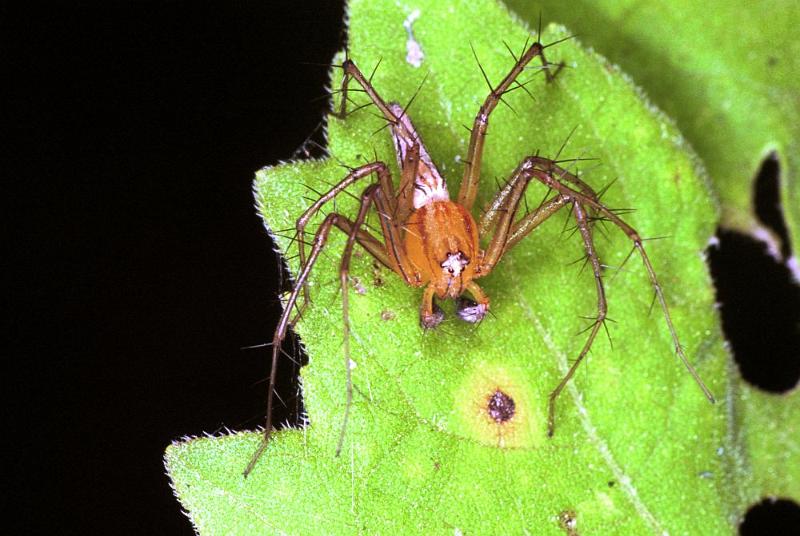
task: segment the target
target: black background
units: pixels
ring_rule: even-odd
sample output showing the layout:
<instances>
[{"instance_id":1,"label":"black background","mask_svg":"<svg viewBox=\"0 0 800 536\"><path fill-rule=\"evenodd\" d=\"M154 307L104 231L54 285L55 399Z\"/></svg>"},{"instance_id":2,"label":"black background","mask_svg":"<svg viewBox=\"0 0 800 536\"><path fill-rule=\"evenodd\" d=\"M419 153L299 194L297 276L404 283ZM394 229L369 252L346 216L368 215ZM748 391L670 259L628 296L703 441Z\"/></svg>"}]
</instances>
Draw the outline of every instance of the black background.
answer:
<instances>
[{"instance_id":1,"label":"black background","mask_svg":"<svg viewBox=\"0 0 800 536\"><path fill-rule=\"evenodd\" d=\"M327 64L343 43L342 6L334 2L223 2L213 8L178 2L83 3L23 11L0 7L3 37L14 36L4 48L7 97L2 111L11 141L3 180L10 248L21 253L5 264L15 277L8 291L10 319L4 324L12 350L3 362L8 396L4 411L11 428L8 450L24 458L7 458L10 473L23 467L23 477L5 486L22 505L14 517L25 533L94 534L193 534L163 474L163 450L173 439L223 428L252 428L263 422L267 351L240 349L269 340L277 313L278 264L254 207L251 186L256 169L290 157L319 124L326 107ZM747 366L777 378L777 392L795 384L800 361L797 354L798 287L766 279L776 263L764 259L762 246L723 234L724 246L711 255L722 301L732 305L724 328L756 344ZM724 289L725 265L738 267ZM775 342L788 358L764 346Z\"/></svg>"},{"instance_id":2,"label":"black background","mask_svg":"<svg viewBox=\"0 0 800 536\"><path fill-rule=\"evenodd\" d=\"M11 61L12 97L6 102L15 143L4 196L20 220L11 230L11 242L22 254L14 265L20 282L10 290L15 307L8 331L15 349L9 389L8 417L21 421L14 448L32 459L19 483L8 487L21 497L25 533L41 529L60 534L193 534L163 474L163 450L173 439L228 428L253 428L263 423L267 367L266 350L242 351L241 347L269 341L275 320L278 265L256 211L251 190L255 170L291 156L319 123L326 108L327 64L342 45L343 7L335 2L286 2L222 2L213 8L176 2L84 4L16 12L3 7L3 34L17 36L3 54Z\"/></svg>"}]
</instances>

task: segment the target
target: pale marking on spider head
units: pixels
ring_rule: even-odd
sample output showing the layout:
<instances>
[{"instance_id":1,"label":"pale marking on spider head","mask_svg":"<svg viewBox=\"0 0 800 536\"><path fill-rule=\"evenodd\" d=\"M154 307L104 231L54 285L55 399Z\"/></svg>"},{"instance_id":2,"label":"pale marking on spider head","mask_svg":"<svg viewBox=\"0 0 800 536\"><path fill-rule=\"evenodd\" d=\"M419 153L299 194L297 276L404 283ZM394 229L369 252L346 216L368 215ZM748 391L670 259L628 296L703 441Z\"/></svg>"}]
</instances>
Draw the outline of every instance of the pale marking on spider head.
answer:
<instances>
[{"instance_id":1,"label":"pale marking on spider head","mask_svg":"<svg viewBox=\"0 0 800 536\"><path fill-rule=\"evenodd\" d=\"M469 264L469 260L460 251L458 252L449 254L446 260L440 263L444 273L447 273L454 277L458 277L461 273L466 265Z\"/></svg>"},{"instance_id":2,"label":"pale marking on spider head","mask_svg":"<svg viewBox=\"0 0 800 536\"><path fill-rule=\"evenodd\" d=\"M390 103L389 108L397 119L397 123L392 124L391 130L399 166L401 170L407 154L414 145L419 146L419 158L415 175L413 205L416 210L434 201L446 201L450 199L446 184L429 154L421 138L410 119L401 106L396 103Z\"/></svg>"}]
</instances>

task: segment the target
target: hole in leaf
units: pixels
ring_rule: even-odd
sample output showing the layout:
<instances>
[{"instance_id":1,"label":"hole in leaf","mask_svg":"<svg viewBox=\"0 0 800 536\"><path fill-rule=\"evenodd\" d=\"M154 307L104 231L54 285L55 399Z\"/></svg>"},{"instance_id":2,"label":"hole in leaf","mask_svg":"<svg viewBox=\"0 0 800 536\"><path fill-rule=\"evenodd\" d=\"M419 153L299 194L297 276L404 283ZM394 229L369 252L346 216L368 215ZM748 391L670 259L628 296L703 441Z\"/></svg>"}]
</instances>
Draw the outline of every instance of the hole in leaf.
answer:
<instances>
[{"instance_id":1,"label":"hole in leaf","mask_svg":"<svg viewBox=\"0 0 800 536\"><path fill-rule=\"evenodd\" d=\"M716 288L716 297L720 305L723 331L730 344L741 374L750 383L769 392L783 393L796 386L800 377L800 287L793 282L789 269L769 255L764 244L744 235L730 231L718 230L718 244L709 248L708 257Z\"/></svg>"},{"instance_id":2,"label":"hole in leaf","mask_svg":"<svg viewBox=\"0 0 800 536\"><path fill-rule=\"evenodd\" d=\"M789 238L781 207L779 186L780 168L777 154L772 153L763 161L754 183L754 204L757 218L779 238L781 243L780 255L784 259L788 259L791 255Z\"/></svg>"},{"instance_id":3,"label":"hole in leaf","mask_svg":"<svg viewBox=\"0 0 800 536\"><path fill-rule=\"evenodd\" d=\"M750 508L739 528L739 535L744 536L751 536L781 534L800 534L800 505L789 499L767 498Z\"/></svg>"},{"instance_id":4,"label":"hole in leaf","mask_svg":"<svg viewBox=\"0 0 800 536\"><path fill-rule=\"evenodd\" d=\"M515 403L513 399L505 393L498 389L490 397L487 404L488 415L497 423L504 423L512 419L515 413Z\"/></svg>"}]
</instances>

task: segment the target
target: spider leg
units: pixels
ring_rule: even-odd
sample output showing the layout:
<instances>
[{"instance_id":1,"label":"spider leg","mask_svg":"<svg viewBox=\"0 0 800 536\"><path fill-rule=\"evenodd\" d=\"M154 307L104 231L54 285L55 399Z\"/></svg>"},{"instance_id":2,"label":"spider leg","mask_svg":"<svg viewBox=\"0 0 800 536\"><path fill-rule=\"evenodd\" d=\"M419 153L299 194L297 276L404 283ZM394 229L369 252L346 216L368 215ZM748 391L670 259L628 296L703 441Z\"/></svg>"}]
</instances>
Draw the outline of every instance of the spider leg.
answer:
<instances>
[{"instance_id":1,"label":"spider leg","mask_svg":"<svg viewBox=\"0 0 800 536\"><path fill-rule=\"evenodd\" d=\"M434 300L435 290L434 285L430 284L424 289L420 310L420 324L423 329L427 330L436 328L444 319L444 312L436 304Z\"/></svg>"},{"instance_id":2,"label":"spider leg","mask_svg":"<svg viewBox=\"0 0 800 536\"><path fill-rule=\"evenodd\" d=\"M393 264L384 244L369 233L359 226L356 230L356 242L365 249L373 257L381 264L386 267L393 270ZM355 224L346 218L342 217L337 222L337 226L345 233L349 236Z\"/></svg>"},{"instance_id":3,"label":"spider leg","mask_svg":"<svg viewBox=\"0 0 800 536\"><path fill-rule=\"evenodd\" d=\"M554 214L560 209L570 202L570 198L560 194L557 194L545 202L536 210L520 220L513 225L508 235L503 253L506 253L521 240L547 219Z\"/></svg>"},{"instance_id":4,"label":"spider leg","mask_svg":"<svg viewBox=\"0 0 800 536\"><path fill-rule=\"evenodd\" d=\"M552 162L548 164L548 171L537 167L538 157L528 157L521 165L538 180L562 195L570 198L584 208L591 209L613 223L633 242L634 248L639 252L651 283L659 302L678 357L711 404L715 402L715 398L686 357L674 326L662 288L659 283L654 269L644 248L642 239L638 232L597 199L596 195L587 187L591 193L581 192L572 189L562 181L570 182L577 185L584 184L576 177Z\"/></svg>"},{"instance_id":5,"label":"spider leg","mask_svg":"<svg viewBox=\"0 0 800 536\"><path fill-rule=\"evenodd\" d=\"M300 266L307 265L305 232L306 226L325 204L333 199L340 193L359 180L376 172L382 190L389 192L389 199L393 199L393 185L388 167L382 162L373 162L354 169L343 179L332 187L307 208L301 216L297 219L295 224ZM304 282L303 287L303 304L300 308L301 312L310 300L308 289Z\"/></svg>"},{"instance_id":6,"label":"spider leg","mask_svg":"<svg viewBox=\"0 0 800 536\"><path fill-rule=\"evenodd\" d=\"M400 181L396 196L396 204L394 212L394 219L398 222L405 222L413 210L414 185L417 175L417 165L420 155L420 145L415 142L402 157L400 164Z\"/></svg>"},{"instance_id":7,"label":"spider leg","mask_svg":"<svg viewBox=\"0 0 800 536\"><path fill-rule=\"evenodd\" d=\"M491 239L475 272L475 278L487 276L506 252L535 228L570 201L568 197L558 194L549 200L544 202L534 211L514 223L515 218L527 187L532 177L521 165L502 189L498 192L488 208L482 215L478 223L478 231L481 238L491 235ZM480 322L488 312L490 300L476 282L470 281L465 290L474 297L474 301L461 297L457 302L457 315L463 320L470 323Z\"/></svg>"},{"instance_id":8,"label":"spider leg","mask_svg":"<svg viewBox=\"0 0 800 536\"><path fill-rule=\"evenodd\" d=\"M572 377L578 365L584 359L606 318L607 306L601 275L601 265L594 246L592 235L592 213L598 214L614 224L631 240L642 259L660 305L677 354L688 371L710 402L715 402L713 395L703 382L685 355L670 315L664 294L643 245L643 241L639 234L616 213L601 203L591 187L574 175L551 160L532 155L525 159L515 171L508 183L499 191L478 223L480 236L484 237L491 233L492 237L479 270L480 276L488 274L504 254L544 221L568 203L572 203L573 211L596 282L598 301L598 313L587 340L578 357L557 387L549 396L548 419L548 434L552 435L554 427L555 400ZM514 219L523 195L530 181L534 178L557 193L533 212L514 223Z\"/></svg>"},{"instance_id":9,"label":"spider leg","mask_svg":"<svg viewBox=\"0 0 800 536\"><path fill-rule=\"evenodd\" d=\"M400 122L396 114L392 111L390 107L377 92L372 85L369 79L367 79L352 60L346 59L341 66L344 73L341 89L341 99L338 112L333 114L342 119L346 117L347 113L347 96L350 78L354 79L363 89L373 103L387 120L391 125L398 126Z\"/></svg>"},{"instance_id":10,"label":"spider leg","mask_svg":"<svg viewBox=\"0 0 800 536\"><path fill-rule=\"evenodd\" d=\"M297 321L297 314L290 320L292 310L300 296L301 289L305 286L312 270L327 242L330 231L334 225L347 234L348 240L343 253L340 269L340 277L343 293L344 352L347 365L347 403L345 411L345 419L339 443L337 447L337 455L340 449L352 399L352 386L350 372L349 334L350 330L347 277L354 243L357 242L375 257L378 261L392 268L390 255L377 239L362 229L368 211L374 197L381 187L378 183L367 187L361 197L361 206L355 222L337 213L331 213L325 218L315 234L312 244L312 248L302 268L284 308L283 312L273 336L272 347L272 361L267 402L267 420L263 439L259 447L253 455L244 472L245 477L250 473L266 448L272 432L272 406L281 344L286 337L287 331Z\"/></svg>"},{"instance_id":11,"label":"spider leg","mask_svg":"<svg viewBox=\"0 0 800 536\"><path fill-rule=\"evenodd\" d=\"M567 170L559 166L557 162L540 156L529 156L526 160L534 167L556 176L556 178L575 185L580 192L598 201L599 197L592 187L578 177Z\"/></svg>"},{"instance_id":12,"label":"spider leg","mask_svg":"<svg viewBox=\"0 0 800 536\"><path fill-rule=\"evenodd\" d=\"M348 279L350 263L354 244L357 240L359 231L365 220L374 196L379 190L381 186L376 183L367 187L362 194L360 208L356 218L350 227L348 238L342 257L340 268L340 282L342 290L343 336L344 353L346 373L346 403L342 426L336 449L336 457L340 454L344 439L353 397L352 372L350 353L349 291Z\"/></svg>"},{"instance_id":13,"label":"spider leg","mask_svg":"<svg viewBox=\"0 0 800 536\"><path fill-rule=\"evenodd\" d=\"M536 211L521 219L513 225L508 237L503 254L509 250L528 234L549 217L572 200L569 196L558 194L547 201L543 201ZM554 175L559 179L566 181L576 186L584 194L599 201L599 197L590 186L575 175L560 167L552 160L534 155L526 159L529 165L546 171ZM593 214L589 214L588 221L591 229L594 222ZM527 174L529 179L534 178ZM550 188L548 194L554 189Z\"/></svg>"},{"instance_id":14,"label":"spider leg","mask_svg":"<svg viewBox=\"0 0 800 536\"><path fill-rule=\"evenodd\" d=\"M401 172L400 183L396 198L391 201L391 212L396 222L404 222L414 208L415 187L422 175L430 178L430 187L441 196L448 197L445 183L428 153L419 134L402 106L396 103L386 103L372 85L370 79L366 78L354 62L348 59L341 65L344 72L339 110L336 115L341 118L346 117L347 94L350 78L354 79L362 88L390 125L398 161ZM384 196L395 197L393 190L384 190Z\"/></svg>"},{"instance_id":15,"label":"spider leg","mask_svg":"<svg viewBox=\"0 0 800 536\"><path fill-rule=\"evenodd\" d=\"M554 80L555 73L546 68L551 64L546 59L544 53L544 47L537 39L517 61L505 78L494 88L486 98L474 120L473 126L465 162L465 167L457 202L471 211L478 189L481 163L485 138L491 112L496 108L502 97L508 90L525 67L534 57L539 56L543 64L548 83Z\"/></svg>"},{"instance_id":16,"label":"spider leg","mask_svg":"<svg viewBox=\"0 0 800 536\"><path fill-rule=\"evenodd\" d=\"M391 126L398 162L401 172L400 182L396 196L393 188L382 187L382 194L389 209L387 213L392 215L396 226L405 221L413 209L414 187L420 165L431 169L435 176L439 177L435 164L431 161L419 135L403 108L395 103L387 104L374 88L370 78L366 78L353 61L348 59L342 63L343 76L340 105L337 117L344 118L347 114L347 95L350 78L354 79L361 87ZM443 185L443 180L439 179Z\"/></svg>"},{"instance_id":17,"label":"spider leg","mask_svg":"<svg viewBox=\"0 0 800 536\"><path fill-rule=\"evenodd\" d=\"M534 211L514 223L515 218L527 187L533 177L527 163L523 162L515 171L511 178L497 194L479 220L478 225L479 236L483 239L491 234L491 239L486 249L481 263L476 270L476 277L484 277L492 271L503 255L534 229L570 201L571 197L559 193L543 203Z\"/></svg>"},{"instance_id":18,"label":"spider leg","mask_svg":"<svg viewBox=\"0 0 800 536\"><path fill-rule=\"evenodd\" d=\"M243 473L245 478L250 474L258 460L268 445L272 430L272 415L273 395L277 374L278 358L282 341L285 339L290 323L291 312L307 279L327 240L331 228L341 216L333 212L327 216L316 232L310 254L303 264L295 285L287 301L280 319L273 336L272 347L272 364L270 373L267 403L267 411L266 426L263 440L251 458Z\"/></svg>"},{"instance_id":19,"label":"spider leg","mask_svg":"<svg viewBox=\"0 0 800 536\"><path fill-rule=\"evenodd\" d=\"M457 315L464 321L470 323L479 323L485 316L489 309L489 304L490 300L477 283L470 281L465 290L473 297L474 301L463 297L463 295L457 300Z\"/></svg>"},{"instance_id":20,"label":"spider leg","mask_svg":"<svg viewBox=\"0 0 800 536\"><path fill-rule=\"evenodd\" d=\"M244 472L245 477L250 473L267 446L272 430L272 408L278 361L282 342L286 337L288 329L293 326L300 317L309 300L307 282L312 269L326 243L331 227L335 225L349 236L342 260L343 312L348 370L348 395L346 411L347 416L352 398L352 387L350 383L349 358L349 326L346 276L354 242L358 242L378 261L395 271L413 285L415 281L411 275L413 271L406 257L400 236L400 229L391 219L389 214L394 205L393 188L390 171L383 162L374 162L352 170L347 176L319 197L296 221L295 227L301 269L293 287L273 336L272 347L272 363L267 400L267 417L263 441L252 457ZM378 174L378 184L369 185L362 195L361 207L355 222L337 213L331 213L325 218L315 234L310 253L306 254L305 228L324 205L354 183L373 173ZM361 228L373 200L380 212L382 225L387 244L385 245ZM304 303L298 308L297 304L301 291L304 296ZM292 316L295 306L299 310Z\"/></svg>"},{"instance_id":21,"label":"spider leg","mask_svg":"<svg viewBox=\"0 0 800 536\"><path fill-rule=\"evenodd\" d=\"M353 61L348 58L342 64L343 76L340 93L341 95L341 100L339 104L339 110L333 114L343 120L347 115L347 107L349 84L350 79L355 79L372 101L390 122L395 120L394 116L390 111L387 105L374 88L371 83L370 79L366 78Z\"/></svg>"},{"instance_id":22,"label":"spider leg","mask_svg":"<svg viewBox=\"0 0 800 536\"><path fill-rule=\"evenodd\" d=\"M582 238L589 262L591 265L596 285L597 297L597 307L598 313L592 326L588 337L579 355L559 384L550 394L548 400L548 436L552 436L554 431L555 415L555 401L564 388L573 376L576 370L589 351L598 332L606 318L607 310L607 304L604 287L602 282L600 262L593 243L592 233L586 210L580 202L573 201L573 213L576 219L579 232Z\"/></svg>"}]
</instances>

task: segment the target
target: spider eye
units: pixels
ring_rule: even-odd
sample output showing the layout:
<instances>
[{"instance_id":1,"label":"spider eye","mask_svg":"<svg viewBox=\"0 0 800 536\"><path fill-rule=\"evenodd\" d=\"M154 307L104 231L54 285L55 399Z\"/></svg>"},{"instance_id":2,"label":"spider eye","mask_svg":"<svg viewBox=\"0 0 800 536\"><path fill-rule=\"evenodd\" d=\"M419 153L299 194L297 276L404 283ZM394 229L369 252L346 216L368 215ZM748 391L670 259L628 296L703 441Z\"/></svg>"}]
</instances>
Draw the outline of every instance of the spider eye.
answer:
<instances>
[{"instance_id":1,"label":"spider eye","mask_svg":"<svg viewBox=\"0 0 800 536\"><path fill-rule=\"evenodd\" d=\"M459 276L467 264L469 264L469 260L460 251L455 253L450 253L447 257L441 264L444 273L448 273L452 276Z\"/></svg>"}]
</instances>

